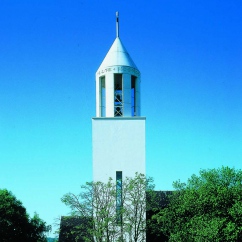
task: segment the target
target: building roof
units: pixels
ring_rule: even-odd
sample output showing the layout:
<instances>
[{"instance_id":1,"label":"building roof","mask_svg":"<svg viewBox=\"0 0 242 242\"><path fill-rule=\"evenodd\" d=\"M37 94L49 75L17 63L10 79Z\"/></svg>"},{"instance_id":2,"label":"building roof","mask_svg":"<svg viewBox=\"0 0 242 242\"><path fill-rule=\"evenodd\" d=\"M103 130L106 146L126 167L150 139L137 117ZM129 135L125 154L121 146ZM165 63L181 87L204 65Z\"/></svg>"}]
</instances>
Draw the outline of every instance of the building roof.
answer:
<instances>
[{"instance_id":1,"label":"building roof","mask_svg":"<svg viewBox=\"0 0 242 242\"><path fill-rule=\"evenodd\" d=\"M127 66L132 67L138 70L137 66L135 64L124 46L121 41L118 35L112 45L103 61L98 69L99 70L105 69L106 67L115 66Z\"/></svg>"},{"instance_id":2,"label":"building roof","mask_svg":"<svg viewBox=\"0 0 242 242\"><path fill-rule=\"evenodd\" d=\"M91 225L91 220L92 219L83 217L77 216L61 216L60 227L59 240L57 241L62 242L85 242L84 237L89 237L91 240L92 236L88 231L89 227L93 225Z\"/></svg>"}]
</instances>

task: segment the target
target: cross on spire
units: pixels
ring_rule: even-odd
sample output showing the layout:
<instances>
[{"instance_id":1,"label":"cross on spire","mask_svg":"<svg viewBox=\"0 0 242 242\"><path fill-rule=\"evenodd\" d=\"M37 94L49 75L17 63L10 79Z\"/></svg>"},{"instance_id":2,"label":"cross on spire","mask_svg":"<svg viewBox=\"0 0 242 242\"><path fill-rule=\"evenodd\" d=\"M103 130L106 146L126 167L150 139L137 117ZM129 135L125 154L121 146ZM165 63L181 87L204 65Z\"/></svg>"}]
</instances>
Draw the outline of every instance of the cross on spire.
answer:
<instances>
[{"instance_id":1,"label":"cross on spire","mask_svg":"<svg viewBox=\"0 0 242 242\"><path fill-rule=\"evenodd\" d=\"M116 12L116 37L119 37L119 12Z\"/></svg>"}]
</instances>

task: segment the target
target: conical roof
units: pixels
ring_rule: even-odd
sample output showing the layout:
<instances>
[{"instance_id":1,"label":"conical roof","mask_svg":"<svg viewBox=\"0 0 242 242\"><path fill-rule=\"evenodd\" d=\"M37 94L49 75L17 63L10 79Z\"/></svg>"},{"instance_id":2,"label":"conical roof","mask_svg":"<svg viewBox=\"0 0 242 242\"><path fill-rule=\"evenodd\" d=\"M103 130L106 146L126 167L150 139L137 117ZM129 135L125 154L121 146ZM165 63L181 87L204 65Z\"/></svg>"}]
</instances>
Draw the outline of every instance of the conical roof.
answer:
<instances>
[{"instance_id":1,"label":"conical roof","mask_svg":"<svg viewBox=\"0 0 242 242\"><path fill-rule=\"evenodd\" d=\"M103 69L107 67L114 66L127 66L132 67L138 70L138 69L132 59L124 46L121 41L119 37L116 37L116 38L112 45L103 61L98 69L99 70Z\"/></svg>"}]
</instances>

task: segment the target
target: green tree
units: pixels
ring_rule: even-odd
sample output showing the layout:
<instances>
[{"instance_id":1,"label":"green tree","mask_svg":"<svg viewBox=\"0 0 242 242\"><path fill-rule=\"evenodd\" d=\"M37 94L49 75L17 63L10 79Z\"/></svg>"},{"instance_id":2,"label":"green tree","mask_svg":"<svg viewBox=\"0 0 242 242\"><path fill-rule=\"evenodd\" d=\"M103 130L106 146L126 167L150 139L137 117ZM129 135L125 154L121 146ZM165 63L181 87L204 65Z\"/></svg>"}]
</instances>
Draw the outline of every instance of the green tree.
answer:
<instances>
[{"instance_id":1,"label":"green tree","mask_svg":"<svg viewBox=\"0 0 242 242\"><path fill-rule=\"evenodd\" d=\"M122 227L123 233L123 238L122 236L123 241L137 242L141 241L145 241L146 236L147 222L146 215L146 211L151 209L153 200L154 192L154 186L152 178L146 178L145 175L136 173L135 177L126 177L123 183L123 193L122 191L123 197L122 199L123 203L123 209L122 213L123 219ZM151 197L147 200L147 196Z\"/></svg>"},{"instance_id":2,"label":"green tree","mask_svg":"<svg viewBox=\"0 0 242 242\"><path fill-rule=\"evenodd\" d=\"M14 242L18 241L21 242L42 242L46 241L45 231L46 232L50 231L50 226L47 226L45 222L39 218L38 214L35 214L31 219L22 204L11 192L5 189L0 189L0 237L2 242Z\"/></svg>"},{"instance_id":3,"label":"green tree","mask_svg":"<svg viewBox=\"0 0 242 242\"><path fill-rule=\"evenodd\" d=\"M110 179L107 183L99 182L89 182L82 186L81 185L82 191L77 195L70 193L64 195L61 200L68 206L71 208L72 216L78 216L84 218L88 218L87 222L73 228L72 232L76 234L76 238L80 238L80 237L86 241L94 241L94 237L96 242L108 241L106 242L127 241L134 242L145 241L146 225L146 208L148 205L146 202L146 194L147 192L151 193L153 190L152 179L148 179L142 174L136 173L135 178L126 177L121 184L118 181L117 184Z\"/></svg>"},{"instance_id":4,"label":"green tree","mask_svg":"<svg viewBox=\"0 0 242 242\"><path fill-rule=\"evenodd\" d=\"M71 233L75 234L76 239L82 238L86 241L93 241L94 236L97 242L102 242L104 237L108 241L114 241L117 239L118 233L116 226L116 218L114 215L116 210L115 201L115 193L116 195L115 185L110 178L107 183L97 182L88 182L84 185L81 186L81 192L77 195L70 193L64 195L61 199L61 201L71 208L71 214L73 217L78 216L82 218L83 220L86 219L86 222L75 226L72 230Z\"/></svg>"},{"instance_id":5,"label":"green tree","mask_svg":"<svg viewBox=\"0 0 242 242\"><path fill-rule=\"evenodd\" d=\"M215 169L201 170L199 176L194 175L193 174L186 184L179 181L173 183L175 190L170 197L168 207L162 210L152 218L157 221L158 230L159 229L169 237L169 241L195 241L199 242L206 241L227 241L231 242L236 241L242 241L242 171L227 167L223 167L220 169Z\"/></svg>"}]
</instances>

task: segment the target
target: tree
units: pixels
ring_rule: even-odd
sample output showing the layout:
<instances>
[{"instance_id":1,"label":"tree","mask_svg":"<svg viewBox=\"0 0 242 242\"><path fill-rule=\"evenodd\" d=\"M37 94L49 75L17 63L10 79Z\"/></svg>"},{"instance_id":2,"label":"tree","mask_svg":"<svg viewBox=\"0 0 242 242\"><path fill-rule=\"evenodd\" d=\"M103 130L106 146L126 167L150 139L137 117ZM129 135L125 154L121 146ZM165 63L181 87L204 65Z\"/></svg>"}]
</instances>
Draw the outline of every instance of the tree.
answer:
<instances>
[{"instance_id":1,"label":"tree","mask_svg":"<svg viewBox=\"0 0 242 242\"><path fill-rule=\"evenodd\" d=\"M79 216L87 221L74 227L72 231L76 236L76 238L83 237L87 241L93 241L94 236L97 242L102 241L103 237L108 241L114 241L118 235L117 234L116 223L116 219L114 215L116 210L115 201L115 193L116 195L115 185L113 184L111 179L109 179L108 183L96 182L87 182L85 185L81 186L82 190L80 194L76 195L72 193L65 194L61 199L63 203L70 207L72 212L72 216Z\"/></svg>"},{"instance_id":2,"label":"tree","mask_svg":"<svg viewBox=\"0 0 242 242\"><path fill-rule=\"evenodd\" d=\"M127 177L120 183L121 181L113 182L111 177L107 183L99 182L88 182L85 186L81 186L82 190L78 195L71 193L65 194L61 199L65 204L71 208L72 216L78 216L84 218L88 218L86 223L74 227L73 232L76 233L76 238L81 237L85 239L85 241L95 241L99 242L106 241L110 242L117 241L126 241L135 242L144 241L146 229L146 208L148 205L146 202L146 192L151 193L153 190L152 179L148 179L142 174L136 173L134 178Z\"/></svg>"},{"instance_id":3,"label":"tree","mask_svg":"<svg viewBox=\"0 0 242 242\"><path fill-rule=\"evenodd\" d=\"M169 241L227 241L231 242L236 241L242 241L242 171L227 167L223 167L220 169L215 169L201 170L199 176L194 175L193 174L186 184L179 181L173 183L175 190L170 197L168 206L160 211L157 215L153 216L153 219L157 221L159 229L169 237Z\"/></svg>"},{"instance_id":4,"label":"tree","mask_svg":"<svg viewBox=\"0 0 242 242\"><path fill-rule=\"evenodd\" d=\"M151 199L148 202L146 198L147 195L151 198L153 197L154 187L152 178L147 178L142 174L136 173L134 178L127 177L124 182L123 187L123 199L122 197L123 205L122 204L123 210L122 214L123 218L123 222L122 226L123 226L124 241L132 241L136 242L141 241L145 241L147 221L146 220L146 211L150 209L153 200Z\"/></svg>"},{"instance_id":5,"label":"tree","mask_svg":"<svg viewBox=\"0 0 242 242\"><path fill-rule=\"evenodd\" d=\"M46 241L45 231L46 232L50 231L50 226L47 226L45 222L39 218L38 214L35 214L31 219L22 204L11 192L5 189L0 189L0 237L2 242L24 241L27 242L42 242Z\"/></svg>"},{"instance_id":6,"label":"tree","mask_svg":"<svg viewBox=\"0 0 242 242\"><path fill-rule=\"evenodd\" d=\"M148 194L146 199L150 202L150 200L152 201L151 205L149 209L147 209L146 218L147 218L146 241L149 242L153 242L168 241L168 237L162 232L159 226L157 226L157 222L154 218L153 220L152 217L168 206L169 201L169 197L172 193L172 191L156 191L151 194L152 196L151 198Z\"/></svg>"}]
</instances>

